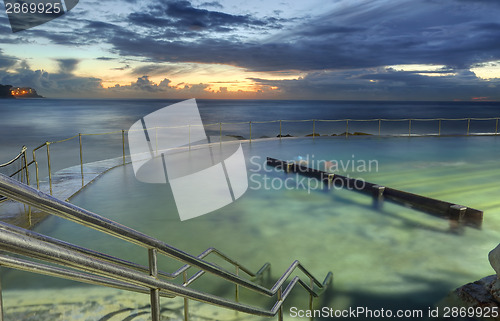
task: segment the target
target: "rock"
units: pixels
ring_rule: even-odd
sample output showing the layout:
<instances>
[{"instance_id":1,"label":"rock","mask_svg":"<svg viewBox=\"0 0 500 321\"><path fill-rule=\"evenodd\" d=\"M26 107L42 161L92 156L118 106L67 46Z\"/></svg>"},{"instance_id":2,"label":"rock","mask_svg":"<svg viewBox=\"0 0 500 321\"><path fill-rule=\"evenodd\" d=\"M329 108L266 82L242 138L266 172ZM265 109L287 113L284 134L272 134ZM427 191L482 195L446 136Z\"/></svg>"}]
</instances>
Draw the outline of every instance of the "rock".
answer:
<instances>
[{"instance_id":1,"label":"rock","mask_svg":"<svg viewBox=\"0 0 500 321\"><path fill-rule=\"evenodd\" d=\"M491 294L499 303L500 301L500 279L497 279L492 285L491 290Z\"/></svg>"},{"instance_id":2,"label":"rock","mask_svg":"<svg viewBox=\"0 0 500 321\"><path fill-rule=\"evenodd\" d=\"M497 302L490 292L494 282L496 281L496 276L492 275L484 278L480 280L473 283L469 283L455 290L454 293L465 306L482 307L490 306L491 307L498 306L499 303Z\"/></svg>"},{"instance_id":3,"label":"rock","mask_svg":"<svg viewBox=\"0 0 500 321\"><path fill-rule=\"evenodd\" d=\"M467 284L455 290L445 299L440 304L440 306L447 306L483 308L488 307L500 310L500 243L496 248L489 253L488 257L491 265L497 274L486 277L476 282ZM490 320L500 321L500 316L495 316L489 319Z\"/></svg>"},{"instance_id":4,"label":"rock","mask_svg":"<svg viewBox=\"0 0 500 321\"><path fill-rule=\"evenodd\" d=\"M500 243L496 248L491 251L488 256L489 257L489 261L491 265L496 272L497 274L497 278L500 278Z\"/></svg>"}]
</instances>

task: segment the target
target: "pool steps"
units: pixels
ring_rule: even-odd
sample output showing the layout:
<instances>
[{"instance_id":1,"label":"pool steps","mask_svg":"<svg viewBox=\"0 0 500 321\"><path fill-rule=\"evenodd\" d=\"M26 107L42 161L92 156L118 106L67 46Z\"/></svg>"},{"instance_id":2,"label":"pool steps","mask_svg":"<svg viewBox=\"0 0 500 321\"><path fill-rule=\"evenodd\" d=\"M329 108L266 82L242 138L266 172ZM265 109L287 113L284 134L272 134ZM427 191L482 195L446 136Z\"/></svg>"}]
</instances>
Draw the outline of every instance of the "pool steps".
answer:
<instances>
[{"instance_id":1,"label":"pool steps","mask_svg":"<svg viewBox=\"0 0 500 321\"><path fill-rule=\"evenodd\" d=\"M184 297L184 321L189 319L189 300L194 300L248 314L266 317L278 316L278 320L283 320L283 303L297 284L305 289L308 295L309 308L313 307L314 299L320 295L333 280L333 275L330 271L321 283L296 259L270 289L260 284L265 273L270 274L270 264L266 263L255 273L216 249L210 248L197 256L184 252L159 240L40 191L6 176L0 173L0 194L11 199L115 237L130 243L144 247L148 253L148 265L144 266L115 257L84 248L6 223L0 222L0 248L3 252L0 256L0 266L6 267L68 279L142 293L150 294L152 321L159 321L161 317L160 297ZM227 281L235 286L235 299L231 300L187 287L206 273L214 274L221 281ZM272 308L257 307L240 302L240 288L245 288L257 293L262 297L277 298ZM164 272L158 269L158 255L164 255L186 264L173 273ZM212 253L235 267L234 273L204 259ZM191 267L200 269L188 278L188 271ZM297 270L302 272L308 282L294 274ZM169 281L182 277L182 284ZM249 277L241 277L240 272L245 273ZM26 258L20 258L16 255L21 255ZM0 315L1 320L4 311Z\"/></svg>"}]
</instances>

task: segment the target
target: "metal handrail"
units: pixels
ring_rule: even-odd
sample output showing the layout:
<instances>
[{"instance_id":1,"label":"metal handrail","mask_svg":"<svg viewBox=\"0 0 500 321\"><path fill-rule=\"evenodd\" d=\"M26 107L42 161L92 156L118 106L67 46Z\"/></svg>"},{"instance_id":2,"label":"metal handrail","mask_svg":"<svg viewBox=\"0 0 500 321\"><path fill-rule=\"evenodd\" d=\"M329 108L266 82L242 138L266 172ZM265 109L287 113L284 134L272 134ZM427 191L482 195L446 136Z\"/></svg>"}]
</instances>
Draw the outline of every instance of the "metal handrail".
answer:
<instances>
[{"instance_id":1,"label":"metal handrail","mask_svg":"<svg viewBox=\"0 0 500 321\"><path fill-rule=\"evenodd\" d=\"M9 177L13 177L18 174L24 170L25 172L27 182L28 186L30 184L28 166L31 165L27 163L27 159L26 155L27 147L23 145L19 154L9 161L3 164L0 164L0 168L6 167L12 164L18 160L22 157L23 159L23 163L21 167L16 171L13 173L9 175ZM0 195L0 202L4 202L8 199L4 195Z\"/></svg>"},{"instance_id":2,"label":"metal handrail","mask_svg":"<svg viewBox=\"0 0 500 321\"><path fill-rule=\"evenodd\" d=\"M5 223L0 223L0 229L7 230L17 233L23 233L35 239L52 244L62 246L85 255L93 256L97 259L120 265L141 271L149 271L149 267L144 265L139 264L125 260L89 249L85 248L41 234ZM224 259L227 262L236 266L250 276L255 280L259 279L264 273L270 269L270 263L265 263L255 274L250 270L239 263L233 260L215 248L212 247L207 249L197 256L199 259L203 259L213 253ZM191 266L186 264L181 267L173 273L158 271L158 274L169 279L175 279L183 273L188 271ZM189 283L195 282L195 274L189 279Z\"/></svg>"},{"instance_id":3,"label":"metal handrail","mask_svg":"<svg viewBox=\"0 0 500 321\"><path fill-rule=\"evenodd\" d=\"M13 163L21 157L27 151L27 147L26 146L22 146L22 149L20 153L15 157L11 160L3 164L0 164L0 168L3 167L7 166Z\"/></svg>"},{"instance_id":4,"label":"metal handrail","mask_svg":"<svg viewBox=\"0 0 500 321\"><path fill-rule=\"evenodd\" d=\"M145 234L79 207L67 202L62 201L58 199L24 184L0 174L0 192L7 197L77 223L86 226L146 248L149 249L157 249L164 254L188 264L217 275L237 284L272 297L275 293L263 287L238 276L211 263L202 260L192 255Z\"/></svg>"},{"instance_id":5,"label":"metal handrail","mask_svg":"<svg viewBox=\"0 0 500 321\"><path fill-rule=\"evenodd\" d=\"M156 239L69 203L55 198L26 185L0 174L0 192L10 198L29 205L127 241L147 248L150 255L150 265L147 267L74 245L30 231L2 223L0 225L0 246L14 253L21 254L59 264L70 268L84 271L83 275L76 270L58 269L43 264L36 268L39 263L21 261L0 255L0 264L66 278L76 278L82 281L126 289L133 291L151 294L153 320L159 320L159 296L179 296L247 313L269 317L278 314L282 321L282 304L296 284L301 285L310 294L310 301L319 295L314 286L323 291L333 278L332 272L328 273L324 281L320 282L306 269L298 261L294 261L287 270L270 289L255 283L238 275L240 269L253 278L259 278L270 266L267 262L256 274L216 249L210 248L196 256L184 252ZM236 285L236 302L186 287L207 272L213 274ZM238 302L238 285L272 298L278 293L277 303L270 309L262 309ZM157 268L156 251L187 264L172 273L159 272ZM226 261L236 266L236 274L228 271L203 259L211 253L218 255ZM292 279L283 292L282 287L296 269L302 271L309 279L312 284L308 285L297 276ZM181 285L159 279L159 276L174 278L182 274L185 282ZM186 272L191 266L201 269L188 280Z\"/></svg>"}]
</instances>

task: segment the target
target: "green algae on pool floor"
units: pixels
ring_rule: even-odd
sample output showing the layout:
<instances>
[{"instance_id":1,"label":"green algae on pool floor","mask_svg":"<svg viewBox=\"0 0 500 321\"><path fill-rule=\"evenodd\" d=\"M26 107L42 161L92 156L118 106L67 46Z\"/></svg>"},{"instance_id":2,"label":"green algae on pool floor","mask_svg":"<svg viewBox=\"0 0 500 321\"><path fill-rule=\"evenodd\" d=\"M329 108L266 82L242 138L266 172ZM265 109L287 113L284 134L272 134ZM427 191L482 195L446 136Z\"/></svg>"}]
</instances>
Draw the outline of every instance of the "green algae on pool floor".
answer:
<instances>
[{"instance_id":1,"label":"green algae on pool floor","mask_svg":"<svg viewBox=\"0 0 500 321\"><path fill-rule=\"evenodd\" d=\"M136 181L130 166L117 168L105 175L71 201L76 204L160 239L182 250L197 254L209 247L215 247L255 271L266 262L272 263L272 279L276 280L295 259L299 259L317 278L323 278L329 270L334 272L334 291L320 300L318 304L339 309L358 306L374 308L429 308L455 288L493 273L486 254L498 244L500 227L500 179L498 137L448 137L444 138L324 139L295 139L244 144L250 181L247 193L237 201L217 211L192 220L180 222L169 186L144 184ZM481 230L466 228L462 234L452 233L449 222L396 204L385 203L381 210L373 208L371 198L345 189L328 191L318 188L264 188L265 180L301 179L261 166L268 156L290 160L307 154L319 160L377 160L377 171L346 171L353 177L359 177L368 181L484 210L484 222ZM122 241L100 236L97 232L51 217L37 228L39 232L113 255L142 262L148 258L144 249L125 245ZM51 281L10 271L3 279L5 288L51 287ZM219 295L230 295L235 289L231 286L222 286L213 279L193 285L203 290L216 290ZM167 263L160 268L170 272L176 268L175 264ZM294 304L304 298L298 294L289 304Z\"/></svg>"}]
</instances>

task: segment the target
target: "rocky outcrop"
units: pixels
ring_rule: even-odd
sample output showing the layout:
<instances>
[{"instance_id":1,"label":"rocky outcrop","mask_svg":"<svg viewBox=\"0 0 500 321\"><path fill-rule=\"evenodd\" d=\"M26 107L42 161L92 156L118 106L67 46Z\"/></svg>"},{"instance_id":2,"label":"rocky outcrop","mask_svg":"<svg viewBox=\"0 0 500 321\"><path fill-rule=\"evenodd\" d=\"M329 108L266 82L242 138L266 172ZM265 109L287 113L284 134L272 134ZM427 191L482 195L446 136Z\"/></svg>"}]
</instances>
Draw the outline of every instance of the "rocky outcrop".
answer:
<instances>
[{"instance_id":1,"label":"rocky outcrop","mask_svg":"<svg viewBox=\"0 0 500 321\"><path fill-rule=\"evenodd\" d=\"M4 85L0 84L0 98L14 98L13 94L12 96L10 89L13 87L10 85Z\"/></svg>"},{"instance_id":2,"label":"rocky outcrop","mask_svg":"<svg viewBox=\"0 0 500 321\"><path fill-rule=\"evenodd\" d=\"M43 96L39 95L38 94L35 89L34 89L30 87L13 87L10 85L4 85L0 84L0 98L44 98Z\"/></svg>"},{"instance_id":3,"label":"rocky outcrop","mask_svg":"<svg viewBox=\"0 0 500 321\"><path fill-rule=\"evenodd\" d=\"M500 243L496 248L491 251L488 256L489 260L490 263L493 268L497 274L497 277L500 278Z\"/></svg>"},{"instance_id":4,"label":"rocky outcrop","mask_svg":"<svg viewBox=\"0 0 500 321\"><path fill-rule=\"evenodd\" d=\"M496 279L492 285L491 292L492 296L499 302L500 302L500 243L496 248L489 253L489 260L491 265L496 272L497 274L496 273L497 278Z\"/></svg>"},{"instance_id":5,"label":"rocky outcrop","mask_svg":"<svg viewBox=\"0 0 500 321\"><path fill-rule=\"evenodd\" d=\"M499 305L499 303L493 296L491 292L493 285L497 280L496 275L491 275L473 283L469 283L457 289L453 293L464 303L466 303L466 306L481 307L494 307Z\"/></svg>"},{"instance_id":6,"label":"rocky outcrop","mask_svg":"<svg viewBox=\"0 0 500 321\"><path fill-rule=\"evenodd\" d=\"M491 289L491 293L494 298L499 302L500 302L500 279L497 278L495 282L493 284Z\"/></svg>"},{"instance_id":7,"label":"rocky outcrop","mask_svg":"<svg viewBox=\"0 0 500 321\"><path fill-rule=\"evenodd\" d=\"M488 257L491 265L497 274L486 277L478 281L464 285L454 291L439 305L444 306L472 307L477 308L496 308L497 311L500 311L500 243L496 248L489 253ZM492 320L500 321L500 316L498 315L487 319Z\"/></svg>"}]
</instances>

